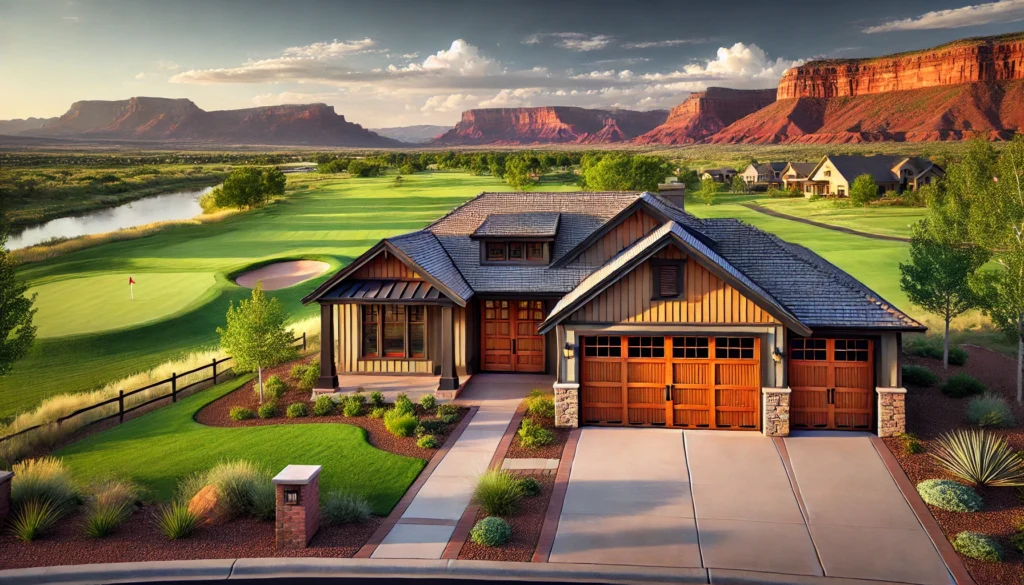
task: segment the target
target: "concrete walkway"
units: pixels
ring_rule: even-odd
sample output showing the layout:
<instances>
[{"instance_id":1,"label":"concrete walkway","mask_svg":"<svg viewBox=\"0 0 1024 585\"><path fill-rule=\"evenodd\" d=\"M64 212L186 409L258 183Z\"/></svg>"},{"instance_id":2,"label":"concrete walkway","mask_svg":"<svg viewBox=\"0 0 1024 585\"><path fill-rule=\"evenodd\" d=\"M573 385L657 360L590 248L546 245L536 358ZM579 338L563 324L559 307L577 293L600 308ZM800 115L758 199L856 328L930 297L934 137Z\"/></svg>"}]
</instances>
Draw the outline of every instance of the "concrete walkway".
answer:
<instances>
[{"instance_id":1,"label":"concrete walkway","mask_svg":"<svg viewBox=\"0 0 1024 585\"><path fill-rule=\"evenodd\" d=\"M643 429L587 428L580 438L549 562L696 568L814 577L839 577L934 585L952 584L948 570L886 469L867 436L806 434L784 440L795 470L794 482L774 441L755 433L745 433Z\"/></svg>"},{"instance_id":2,"label":"concrete walkway","mask_svg":"<svg viewBox=\"0 0 1024 585\"><path fill-rule=\"evenodd\" d=\"M477 374L457 403L469 405L479 405L479 409L465 430L424 484L398 522L376 549L370 558L440 559L458 521L470 503L476 479L486 471L502 437L522 399L534 388L551 388L552 379L545 376L505 374Z\"/></svg>"}]
</instances>

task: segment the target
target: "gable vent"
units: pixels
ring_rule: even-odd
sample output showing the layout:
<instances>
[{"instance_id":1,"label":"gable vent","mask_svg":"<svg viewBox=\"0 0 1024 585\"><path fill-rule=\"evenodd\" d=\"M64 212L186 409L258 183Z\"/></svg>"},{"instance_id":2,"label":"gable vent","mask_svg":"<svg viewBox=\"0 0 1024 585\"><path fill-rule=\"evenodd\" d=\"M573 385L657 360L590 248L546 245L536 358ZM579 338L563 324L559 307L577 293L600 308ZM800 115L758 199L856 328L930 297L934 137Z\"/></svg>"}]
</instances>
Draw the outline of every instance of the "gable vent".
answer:
<instances>
[{"instance_id":1,"label":"gable vent","mask_svg":"<svg viewBox=\"0 0 1024 585\"><path fill-rule=\"evenodd\" d=\"M664 298L669 297L675 297L679 296L680 268L678 264L668 264L660 266L659 275L659 296Z\"/></svg>"}]
</instances>

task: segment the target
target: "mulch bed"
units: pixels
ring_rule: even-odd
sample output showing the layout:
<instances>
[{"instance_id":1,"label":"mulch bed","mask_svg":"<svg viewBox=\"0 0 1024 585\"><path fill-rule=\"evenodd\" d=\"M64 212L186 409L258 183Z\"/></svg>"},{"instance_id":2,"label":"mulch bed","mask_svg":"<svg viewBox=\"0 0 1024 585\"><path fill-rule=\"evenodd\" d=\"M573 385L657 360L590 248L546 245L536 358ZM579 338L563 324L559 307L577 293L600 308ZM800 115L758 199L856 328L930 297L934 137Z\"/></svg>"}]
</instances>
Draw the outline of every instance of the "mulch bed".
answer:
<instances>
[{"instance_id":1,"label":"mulch bed","mask_svg":"<svg viewBox=\"0 0 1024 585\"><path fill-rule=\"evenodd\" d=\"M458 557L461 560L478 560L530 562L538 543L541 530L553 490L555 479L554 475L533 475L541 485L542 490L537 496L522 499L518 511L515 515L504 518L509 524L512 530L512 536L507 544L496 547L488 547L476 544L469 540L463 546ZM474 524L488 515L481 510L474 520Z\"/></svg>"},{"instance_id":2,"label":"mulch bed","mask_svg":"<svg viewBox=\"0 0 1024 585\"><path fill-rule=\"evenodd\" d=\"M532 416L526 413L526 405L525 401L518 407L517 414L524 413L524 420L528 418L537 422L553 433L554 441L550 444L533 449L527 449L520 446L518 435L514 438L505 458L519 459L528 458L535 458L556 459L560 458L570 433L572 429L555 427L553 418Z\"/></svg>"},{"instance_id":3,"label":"mulch bed","mask_svg":"<svg viewBox=\"0 0 1024 585\"><path fill-rule=\"evenodd\" d=\"M274 521L263 522L246 518L233 520L222 525L201 527L188 538L169 542L152 524L157 510L151 506L139 510L111 536L99 539L84 536L82 530L83 513L79 512L60 521L52 532L31 543L20 542L7 532L0 534L0 569L9 569L45 566L119 562L275 557L324 557L349 558L356 553L385 519L373 516L365 523L340 526L322 527L306 549L281 551L276 548Z\"/></svg>"},{"instance_id":4,"label":"mulch bed","mask_svg":"<svg viewBox=\"0 0 1024 585\"><path fill-rule=\"evenodd\" d=\"M223 427L235 427L292 424L337 423L359 426L366 431L368 443L379 449L397 454L429 460L437 453L437 449L425 449L418 447L416 437L396 437L387 431L382 420L369 417L370 406L366 406L361 417L344 417L339 410L334 414L327 416L313 416L311 392L298 389L288 375L291 367L300 362L292 362L264 372L264 382L270 375L277 375L289 385L289 389L278 399L278 414L274 418L266 419L255 418L239 421L232 420L228 414L233 407L244 407L256 411L259 406L256 381L247 384L207 405L196 414L195 420L203 425ZM447 426L444 431L434 434L440 447L470 409L463 407L459 409L458 421ZM309 410L309 416L289 419L284 414L289 405L300 402L306 404ZM421 419L431 419L433 415L425 412L416 404L416 414Z\"/></svg>"},{"instance_id":5,"label":"mulch bed","mask_svg":"<svg viewBox=\"0 0 1024 585\"><path fill-rule=\"evenodd\" d=\"M896 438L883 439L914 485L926 479L956 479L941 469L928 454L929 444L941 434L958 427L966 428L965 413L969 398L948 398L938 389L946 378L959 373L966 373L984 382L991 392L1002 394L1006 398L1019 422L1024 421L1024 409L1016 404L1016 360L980 347L964 346L970 356L966 366L951 366L947 372L943 370L941 360L906 356L905 363L928 367L940 377L940 383L928 388L908 386L907 401L907 430L918 437L925 448L924 453L910 455L904 451L902 442ZM948 512L929 506L932 514L950 541L961 531L974 531L990 535L1000 541L1006 553L1004 562L992 563L961 557L975 581L980 584L1020 584L1024 578L1024 556L1009 543L1009 538L1024 521L1024 502L1018 499L1015 488L977 488L984 501L984 510L974 513L960 513ZM1015 451L1024 451L1024 430L1019 425L1014 428L996 430Z\"/></svg>"}]
</instances>

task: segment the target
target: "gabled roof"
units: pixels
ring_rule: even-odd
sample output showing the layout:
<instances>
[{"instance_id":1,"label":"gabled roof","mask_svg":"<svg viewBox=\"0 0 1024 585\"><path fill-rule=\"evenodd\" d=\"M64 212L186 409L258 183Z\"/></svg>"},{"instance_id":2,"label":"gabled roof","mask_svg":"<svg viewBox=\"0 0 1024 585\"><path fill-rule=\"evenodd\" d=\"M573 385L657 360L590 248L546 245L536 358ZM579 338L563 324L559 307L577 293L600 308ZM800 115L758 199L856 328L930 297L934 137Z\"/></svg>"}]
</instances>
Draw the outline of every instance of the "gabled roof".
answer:
<instances>
[{"instance_id":1,"label":"gabled roof","mask_svg":"<svg viewBox=\"0 0 1024 585\"><path fill-rule=\"evenodd\" d=\"M817 167L818 163L810 162L789 162L783 172L784 174L791 169L796 172L799 178L808 178Z\"/></svg>"},{"instance_id":2,"label":"gabled roof","mask_svg":"<svg viewBox=\"0 0 1024 585\"><path fill-rule=\"evenodd\" d=\"M769 170L781 172L787 167L787 163L783 161L781 162L770 162L760 163L757 167L758 171L767 173Z\"/></svg>"},{"instance_id":3,"label":"gabled roof","mask_svg":"<svg viewBox=\"0 0 1024 585\"><path fill-rule=\"evenodd\" d=\"M561 213L555 212L527 212L525 213L504 213L491 215L473 232L472 237L479 238L501 237L518 238L548 238L552 239L556 236Z\"/></svg>"},{"instance_id":4,"label":"gabled roof","mask_svg":"<svg viewBox=\"0 0 1024 585\"><path fill-rule=\"evenodd\" d=\"M816 172L826 160L830 161L837 172L851 184L859 176L865 174L871 175L877 183L898 181L899 177L891 170L907 157L883 155L866 156L854 155L827 155L816 166L812 174Z\"/></svg>"},{"instance_id":5,"label":"gabled roof","mask_svg":"<svg viewBox=\"0 0 1024 585\"><path fill-rule=\"evenodd\" d=\"M728 261L703 243L676 222L670 220L625 249L591 274L560 300L539 328L540 333L545 333L620 279L624 275L668 245L673 241L711 271L731 285L795 331L803 335L809 335L812 331L805 326L784 306L773 298L771 294L750 279Z\"/></svg>"}]
</instances>

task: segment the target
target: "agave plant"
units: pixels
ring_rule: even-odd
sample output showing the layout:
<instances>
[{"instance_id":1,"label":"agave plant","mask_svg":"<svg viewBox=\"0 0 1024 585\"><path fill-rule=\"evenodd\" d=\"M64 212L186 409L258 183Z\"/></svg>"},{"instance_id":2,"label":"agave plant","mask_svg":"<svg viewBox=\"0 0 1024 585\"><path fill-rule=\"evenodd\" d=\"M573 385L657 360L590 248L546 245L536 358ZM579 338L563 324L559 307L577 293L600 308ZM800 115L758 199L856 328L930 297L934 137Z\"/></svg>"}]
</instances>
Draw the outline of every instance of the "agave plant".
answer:
<instances>
[{"instance_id":1,"label":"agave plant","mask_svg":"<svg viewBox=\"0 0 1024 585\"><path fill-rule=\"evenodd\" d=\"M944 469L959 478L978 486L1024 486L1024 461L1014 453L1003 438L983 429L953 430L939 437L931 454Z\"/></svg>"}]
</instances>

